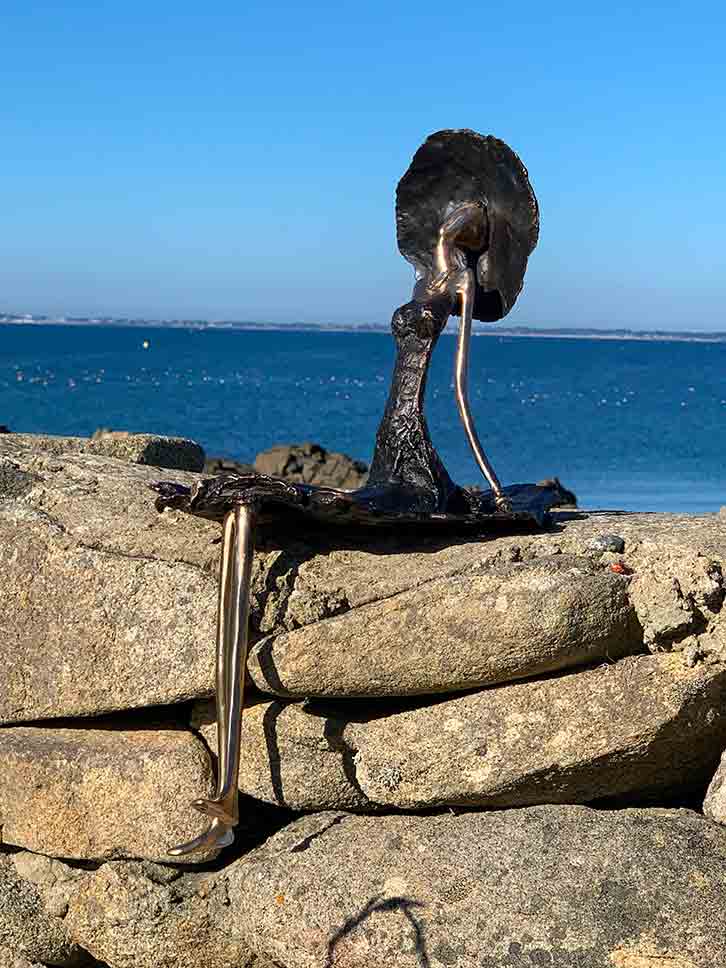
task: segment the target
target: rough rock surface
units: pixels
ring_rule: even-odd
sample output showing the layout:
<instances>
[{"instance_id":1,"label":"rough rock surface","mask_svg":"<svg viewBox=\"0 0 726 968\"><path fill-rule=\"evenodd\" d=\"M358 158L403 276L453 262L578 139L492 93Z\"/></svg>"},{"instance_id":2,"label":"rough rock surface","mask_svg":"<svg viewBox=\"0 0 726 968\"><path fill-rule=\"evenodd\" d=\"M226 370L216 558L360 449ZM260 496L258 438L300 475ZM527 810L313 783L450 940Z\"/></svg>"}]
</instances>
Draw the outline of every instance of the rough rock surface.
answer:
<instances>
[{"instance_id":1,"label":"rough rock surface","mask_svg":"<svg viewBox=\"0 0 726 968\"><path fill-rule=\"evenodd\" d=\"M19 722L173 702L195 697L213 689L217 545L218 527L174 513L157 514L148 484L159 477L159 470L90 455L48 453L34 438L31 446L20 434L0 437L0 567L4 579L0 588L0 642L14 661L5 665L0 683L0 722ZM174 475L189 481L196 479L177 470Z\"/></svg>"},{"instance_id":2,"label":"rough rock surface","mask_svg":"<svg viewBox=\"0 0 726 968\"><path fill-rule=\"evenodd\" d=\"M204 449L197 443L189 439L134 433L123 431L97 430L85 451L89 453L111 457L135 463L151 465L158 467L199 472L203 470L205 459Z\"/></svg>"},{"instance_id":3,"label":"rough rock surface","mask_svg":"<svg viewBox=\"0 0 726 968\"><path fill-rule=\"evenodd\" d=\"M258 703L244 714L240 788L244 793L296 809L319 810L335 805L347 809L403 808L416 810L452 805L499 807L547 803L587 803L600 798L707 783L726 740L726 664L715 659L689 666L680 654L630 657L586 671L507 685L418 705L360 702ZM215 731L210 725L201 729L211 746L215 743Z\"/></svg>"},{"instance_id":4,"label":"rough rock surface","mask_svg":"<svg viewBox=\"0 0 726 968\"><path fill-rule=\"evenodd\" d=\"M160 476L159 470L83 453L49 453L43 439L11 434L0 437L0 642L13 659L0 676L0 722L21 722L169 703L210 695L214 687L214 634L220 527L176 512L157 513L147 485ZM652 648L685 650L696 658L726 651L722 576L726 553L726 518L721 516L581 514L555 514L555 528L549 533L464 541L431 537L403 540L400 535L325 536L282 536L283 546L265 538L255 559L252 622L255 634L281 636L279 645L294 651L289 633L312 626L343 628L325 620L340 616L351 630L365 614L363 627L385 628L387 614L397 614L398 602L435 592L481 585L503 565L541 560L544 572L557 556L588 557L605 571L622 561L632 575L626 579L628 594ZM625 540L625 555L594 552L589 543L600 534L616 531ZM413 618L399 627L401 655L420 653L422 641ZM176 470L167 476L191 484L199 478ZM589 605L572 615L573 624L590 614ZM466 614L456 616L461 627L467 627Z\"/></svg>"},{"instance_id":5,"label":"rough rock surface","mask_svg":"<svg viewBox=\"0 0 726 968\"><path fill-rule=\"evenodd\" d=\"M13 434L13 444L26 446L58 455L65 454L89 454L114 458L127 462L177 470L202 471L204 464L204 451L200 445L190 439L122 431L97 430L91 438L24 434Z\"/></svg>"},{"instance_id":6,"label":"rough rock surface","mask_svg":"<svg viewBox=\"0 0 726 968\"><path fill-rule=\"evenodd\" d=\"M55 857L95 860L126 857L171 860L165 851L176 844L190 840L205 830L204 818L189 806L195 797L211 795L213 784L211 762L205 747L194 735L184 731L13 727L0 730L0 827L2 842ZM199 862L209 858L199 853L192 858Z\"/></svg>"},{"instance_id":7,"label":"rough rock surface","mask_svg":"<svg viewBox=\"0 0 726 968\"><path fill-rule=\"evenodd\" d=\"M338 714L327 707L320 716L313 713L307 704L258 701L246 705L242 719L240 786L242 792L259 800L296 810L319 809L376 810L375 806L357 785L351 751L342 737L348 722L345 708L336 707ZM214 702L198 703L192 717L192 726L200 731L206 743L216 756L217 748L217 734Z\"/></svg>"},{"instance_id":8,"label":"rough rock surface","mask_svg":"<svg viewBox=\"0 0 726 968\"><path fill-rule=\"evenodd\" d=\"M89 960L84 952L71 938L64 920L70 895L79 878L85 875L56 860L22 852L4 853L0 854L0 968L14 966L11 955L33 962L42 962L58 966L82 966Z\"/></svg>"},{"instance_id":9,"label":"rough rock surface","mask_svg":"<svg viewBox=\"0 0 726 968\"><path fill-rule=\"evenodd\" d=\"M726 831L688 811L646 810L598 811L576 806L543 806L523 810L453 816L363 818L337 813L308 816L290 825L234 867L229 896L253 948L286 968L592 968L709 968L726 963L726 923L721 915L725 903Z\"/></svg>"},{"instance_id":10,"label":"rough rock surface","mask_svg":"<svg viewBox=\"0 0 726 968\"><path fill-rule=\"evenodd\" d=\"M114 862L89 875L72 898L66 920L70 931L89 952L112 968L261 968L267 964L253 955L237 924L238 914L236 906L230 904L227 869L217 873L181 874L180 870L147 863Z\"/></svg>"},{"instance_id":11,"label":"rough rock surface","mask_svg":"<svg viewBox=\"0 0 726 968\"><path fill-rule=\"evenodd\" d=\"M672 549L665 547L641 564L632 582L630 593L643 626L645 643L652 652L667 650L689 638L704 632L715 622L722 608L725 592L722 564L697 550Z\"/></svg>"},{"instance_id":12,"label":"rough rock surface","mask_svg":"<svg viewBox=\"0 0 726 968\"><path fill-rule=\"evenodd\" d=\"M289 696L400 696L451 691L518 679L569 667L619 657L642 648L642 631L627 594L628 579L596 565L588 558L560 555L527 562L496 565L426 582L409 591L295 630L266 637L253 649L247 666L254 682L262 691Z\"/></svg>"},{"instance_id":13,"label":"rough rock surface","mask_svg":"<svg viewBox=\"0 0 726 968\"><path fill-rule=\"evenodd\" d=\"M449 803L470 803L495 807L553 802L580 803L603 797L701 782L711 774L715 757L726 744L726 664L721 662L689 668L677 654L658 657L639 656L584 672L485 691L358 725L351 730L351 741L358 751L357 780L374 802L404 807L432 806Z\"/></svg>"},{"instance_id":14,"label":"rough rock surface","mask_svg":"<svg viewBox=\"0 0 726 968\"><path fill-rule=\"evenodd\" d=\"M41 963L28 961L23 955L15 953L10 949L0 944L0 968L45 968Z\"/></svg>"},{"instance_id":15,"label":"rough rock surface","mask_svg":"<svg viewBox=\"0 0 726 968\"><path fill-rule=\"evenodd\" d=\"M254 464L255 469L260 473L304 483L347 489L355 489L363 485L367 479L368 468L366 464L342 454L327 450L319 444L305 442L301 444L277 445L257 455Z\"/></svg>"},{"instance_id":16,"label":"rough rock surface","mask_svg":"<svg viewBox=\"0 0 726 968\"><path fill-rule=\"evenodd\" d=\"M726 825L726 753L724 753L718 768L709 786L703 807L704 814L715 822Z\"/></svg>"}]
</instances>

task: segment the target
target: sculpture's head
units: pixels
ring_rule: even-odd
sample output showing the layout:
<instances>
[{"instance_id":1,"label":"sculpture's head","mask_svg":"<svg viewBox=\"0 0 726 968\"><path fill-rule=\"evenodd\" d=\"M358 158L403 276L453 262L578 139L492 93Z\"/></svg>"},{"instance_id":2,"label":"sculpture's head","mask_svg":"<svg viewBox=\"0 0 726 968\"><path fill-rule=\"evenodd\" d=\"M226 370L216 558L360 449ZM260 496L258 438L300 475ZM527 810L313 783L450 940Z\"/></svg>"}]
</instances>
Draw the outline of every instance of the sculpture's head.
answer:
<instances>
[{"instance_id":1,"label":"sculpture's head","mask_svg":"<svg viewBox=\"0 0 726 968\"><path fill-rule=\"evenodd\" d=\"M443 130L430 136L418 150L398 186L396 201L397 238L400 251L413 266L419 280L431 273L433 256L442 228L453 211L465 206L480 206L482 218L471 223L455 240L475 274L477 283L472 317L484 321L495 321L506 315L513 306L522 287L528 259L537 242L539 227L538 205L526 169L516 154L503 142L492 136L483 136L471 130Z\"/></svg>"}]
</instances>

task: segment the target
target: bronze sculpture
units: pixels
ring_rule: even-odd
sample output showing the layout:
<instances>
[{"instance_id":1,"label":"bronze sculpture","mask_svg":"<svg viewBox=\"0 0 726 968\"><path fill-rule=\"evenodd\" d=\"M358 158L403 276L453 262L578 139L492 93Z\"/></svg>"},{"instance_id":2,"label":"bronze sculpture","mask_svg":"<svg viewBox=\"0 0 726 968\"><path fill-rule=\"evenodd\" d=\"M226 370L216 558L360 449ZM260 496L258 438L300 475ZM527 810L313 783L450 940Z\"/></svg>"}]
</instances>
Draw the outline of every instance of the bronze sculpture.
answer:
<instances>
[{"instance_id":1,"label":"bronze sculpture","mask_svg":"<svg viewBox=\"0 0 726 968\"><path fill-rule=\"evenodd\" d=\"M432 135L417 152L398 186L396 212L399 249L417 273L412 300L395 311L391 324L398 351L388 401L378 432L368 483L354 492L292 483L263 475L224 475L202 481L194 491L169 482L156 483L157 509L175 508L225 523L219 590L216 681L219 770L216 796L195 801L194 807L212 818L208 832L190 843L173 848L170 853L177 856L232 843L237 810L241 718L247 650L251 568L256 524L311 519L317 526L431 528L475 531L542 526L549 508L563 501L558 482L502 487L484 451L474 425L467 398L468 351L473 320L496 321L508 313L521 290L528 258L538 239L538 207L526 170L514 152L500 140L467 130L448 130ZM456 400L468 442L491 491L482 493L455 485L432 445L423 410L427 373L433 348L451 315L461 316L455 367Z\"/></svg>"}]
</instances>

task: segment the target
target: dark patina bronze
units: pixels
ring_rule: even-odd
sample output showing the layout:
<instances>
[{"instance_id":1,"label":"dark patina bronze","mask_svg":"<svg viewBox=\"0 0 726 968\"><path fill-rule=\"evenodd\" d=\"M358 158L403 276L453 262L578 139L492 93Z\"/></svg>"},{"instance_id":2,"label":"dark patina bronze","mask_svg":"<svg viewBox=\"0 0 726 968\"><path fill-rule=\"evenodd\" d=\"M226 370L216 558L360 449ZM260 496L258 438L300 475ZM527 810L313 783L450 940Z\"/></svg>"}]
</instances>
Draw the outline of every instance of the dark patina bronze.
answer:
<instances>
[{"instance_id":1,"label":"dark patina bronze","mask_svg":"<svg viewBox=\"0 0 726 968\"><path fill-rule=\"evenodd\" d=\"M169 851L176 856L231 843L238 818L237 791L241 715L248 636L250 577L255 527L299 524L318 527L376 528L475 532L534 529L545 524L549 509L572 498L557 482L502 487L483 449L470 413L467 394L468 351L473 319L496 322L511 309L522 287L528 258L537 242L539 227L538 206L525 168L515 153L499 139L467 130L444 130L433 135L420 147L397 189L396 215L399 250L415 269L413 298L394 312L392 326L397 352L389 398L378 430L368 484L353 491L295 483L259 474L226 474L201 481L194 490L167 481L156 484L158 510L173 508L224 523L217 645L217 690L219 769L217 796L193 805L212 819L204 836ZM484 492L454 484L432 444L424 414L427 373L434 348L451 315L461 317L455 364L456 401L471 450L490 488Z\"/></svg>"}]
</instances>

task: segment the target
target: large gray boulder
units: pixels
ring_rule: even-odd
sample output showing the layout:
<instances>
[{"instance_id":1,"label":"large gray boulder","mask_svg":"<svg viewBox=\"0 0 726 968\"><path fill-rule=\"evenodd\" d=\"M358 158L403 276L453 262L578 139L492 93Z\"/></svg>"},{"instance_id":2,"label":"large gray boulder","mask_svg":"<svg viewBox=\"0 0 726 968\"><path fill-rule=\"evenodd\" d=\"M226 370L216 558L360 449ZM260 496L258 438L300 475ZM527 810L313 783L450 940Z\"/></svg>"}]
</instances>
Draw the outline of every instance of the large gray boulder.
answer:
<instances>
[{"instance_id":1,"label":"large gray boulder","mask_svg":"<svg viewBox=\"0 0 726 968\"><path fill-rule=\"evenodd\" d=\"M85 876L85 872L77 871L58 861L23 852L11 853L1 852L0 857L0 966L13 964L10 955L65 968L74 968L88 963L87 953L72 939L64 920L68 906L68 900L79 879Z\"/></svg>"},{"instance_id":2,"label":"large gray boulder","mask_svg":"<svg viewBox=\"0 0 726 968\"><path fill-rule=\"evenodd\" d=\"M214 786L210 758L202 742L191 733L181 730L66 729L17 726L0 730L0 828L3 842L55 857L94 860L128 857L169 861L168 848L199 836L206 827L205 819L189 806L193 798L211 795ZM209 854L194 854L191 862L209 860Z\"/></svg>"},{"instance_id":3,"label":"large gray boulder","mask_svg":"<svg viewBox=\"0 0 726 968\"><path fill-rule=\"evenodd\" d=\"M180 870L147 863L116 862L107 864L88 876L72 897L66 921L69 930L97 959L112 968L267 968L267 962L254 956L239 928L237 906L230 903L227 867L218 873L182 874Z\"/></svg>"},{"instance_id":4,"label":"large gray boulder","mask_svg":"<svg viewBox=\"0 0 726 968\"><path fill-rule=\"evenodd\" d=\"M544 803L588 803L596 799L706 784L726 743L726 664L715 659L690 665L678 654L636 656L580 672L501 686L426 704L408 705L377 702L258 702L244 712L240 788L254 797L302 810L319 810L337 806L349 810L403 809L420 810L457 804L493 808ZM209 718L199 724L206 741L214 748L217 734Z\"/></svg>"},{"instance_id":5,"label":"large gray boulder","mask_svg":"<svg viewBox=\"0 0 726 968\"><path fill-rule=\"evenodd\" d=\"M726 831L689 811L645 810L600 812L579 806L543 806L483 814L365 817L333 812L308 816L292 824L234 866L230 881L230 902L253 949L285 968L520 968L709 968L726 963L726 922L721 915L726 901Z\"/></svg>"}]
</instances>

